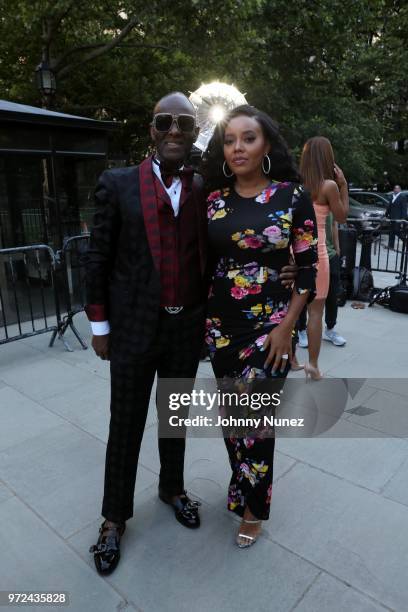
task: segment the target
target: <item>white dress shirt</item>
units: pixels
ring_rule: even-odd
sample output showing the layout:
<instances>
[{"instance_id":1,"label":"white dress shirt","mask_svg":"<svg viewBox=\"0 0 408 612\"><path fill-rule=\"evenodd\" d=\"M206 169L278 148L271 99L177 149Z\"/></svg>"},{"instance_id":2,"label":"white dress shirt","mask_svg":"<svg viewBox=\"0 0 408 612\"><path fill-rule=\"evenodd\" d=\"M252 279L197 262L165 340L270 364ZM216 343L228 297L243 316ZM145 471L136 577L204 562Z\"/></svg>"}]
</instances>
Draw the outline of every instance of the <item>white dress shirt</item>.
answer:
<instances>
[{"instance_id":1,"label":"white dress shirt","mask_svg":"<svg viewBox=\"0 0 408 612\"><path fill-rule=\"evenodd\" d=\"M155 162L152 162L153 171L162 184L169 196L174 213L174 216L177 217L179 212L179 208L181 192L182 188L182 182L179 176L174 176L170 187L166 187L162 179L160 169L160 161L156 158Z\"/></svg>"},{"instance_id":2,"label":"white dress shirt","mask_svg":"<svg viewBox=\"0 0 408 612\"><path fill-rule=\"evenodd\" d=\"M160 169L160 161L156 159L155 163L152 160L152 168L155 175L159 179L169 196L174 213L174 216L177 217L179 212L180 199L182 187L182 182L179 176L174 176L170 187L166 187L162 179ZM90 321L93 336L94 335L105 335L110 333L110 325L108 320L104 321L96 322Z\"/></svg>"}]
</instances>

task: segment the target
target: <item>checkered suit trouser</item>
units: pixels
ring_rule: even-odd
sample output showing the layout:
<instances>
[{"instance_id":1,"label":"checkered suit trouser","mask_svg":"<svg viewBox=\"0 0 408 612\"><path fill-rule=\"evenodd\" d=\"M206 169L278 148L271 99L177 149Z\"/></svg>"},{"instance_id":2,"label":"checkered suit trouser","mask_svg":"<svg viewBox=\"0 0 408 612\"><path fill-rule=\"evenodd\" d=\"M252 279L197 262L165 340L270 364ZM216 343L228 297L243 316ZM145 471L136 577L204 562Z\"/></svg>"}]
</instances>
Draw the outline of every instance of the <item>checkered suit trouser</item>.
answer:
<instances>
[{"instance_id":1,"label":"checkered suit trouser","mask_svg":"<svg viewBox=\"0 0 408 612\"><path fill-rule=\"evenodd\" d=\"M161 314L155 339L148 351L139 356L128 356L123 351L111 353L111 415L109 436L106 454L104 495L102 509L102 514L106 519L116 522L122 522L133 516L133 501L139 452L147 415L152 386L156 372L159 378L195 378L203 342L205 314L205 307L201 306L176 315ZM182 493L184 486L183 481L185 438L159 438L160 470L159 486L170 495Z\"/></svg>"}]
</instances>

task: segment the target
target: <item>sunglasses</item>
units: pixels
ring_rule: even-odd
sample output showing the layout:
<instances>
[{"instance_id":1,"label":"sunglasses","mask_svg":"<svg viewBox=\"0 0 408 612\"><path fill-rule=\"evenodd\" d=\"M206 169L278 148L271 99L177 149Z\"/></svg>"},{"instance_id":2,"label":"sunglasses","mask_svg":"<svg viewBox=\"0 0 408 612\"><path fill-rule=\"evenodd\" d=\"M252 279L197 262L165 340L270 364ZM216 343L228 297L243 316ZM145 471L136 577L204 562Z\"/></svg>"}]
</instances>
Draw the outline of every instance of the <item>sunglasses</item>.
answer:
<instances>
[{"instance_id":1,"label":"sunglasses","mask_svg":"<svg viewBox=\"0 0 408 612\"><path fill-rule=\"evenodd\" d=\"M152 126L159 132L167 132L171 129L174 121L179 131L187 133L190 133L194 131L196 126L195 116L191 115L185 114L174 115L169 113L159 113L153 116Z\"/></svg>"}]
</instances>

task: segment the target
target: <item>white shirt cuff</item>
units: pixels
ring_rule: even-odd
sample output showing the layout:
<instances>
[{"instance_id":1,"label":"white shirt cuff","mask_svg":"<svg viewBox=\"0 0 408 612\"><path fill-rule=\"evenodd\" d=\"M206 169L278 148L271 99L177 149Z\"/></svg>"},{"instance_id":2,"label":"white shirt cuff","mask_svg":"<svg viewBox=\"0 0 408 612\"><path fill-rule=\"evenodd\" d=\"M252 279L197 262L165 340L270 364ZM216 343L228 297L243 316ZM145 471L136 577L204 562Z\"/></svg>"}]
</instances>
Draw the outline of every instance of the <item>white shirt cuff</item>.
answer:
<instances>
[{"instance_id":1,"label":"white shirt cuff","mask_svg":"<svg viewBox=\"0 0 408 612\"><path fill-rule=\"evenodd\" d=\"M110 328L109 321L104 321L96 322L92 321L90 322L93 335L105 335L110 333Z\"/></svg>"}]
</instances>

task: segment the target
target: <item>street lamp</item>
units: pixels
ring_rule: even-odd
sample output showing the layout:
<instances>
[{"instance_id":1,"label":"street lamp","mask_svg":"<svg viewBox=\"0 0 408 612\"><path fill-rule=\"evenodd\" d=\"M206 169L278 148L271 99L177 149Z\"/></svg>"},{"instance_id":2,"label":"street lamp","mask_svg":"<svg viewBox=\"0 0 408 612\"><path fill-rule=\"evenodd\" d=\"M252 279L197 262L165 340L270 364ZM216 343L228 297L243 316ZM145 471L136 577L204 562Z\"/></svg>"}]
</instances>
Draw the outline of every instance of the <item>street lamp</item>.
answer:
<instances>
[{"instance_id":1,"label":"street lamp","mask_svg":"<svg viewBox=\"0 0 408 612\"><path fill-rule=\"evenodd\" d=\"M42 95L45 101L49 101L56 92L56 81L54 73L51 69L47 61L42 61L36 68L35 72L35 76L36 84L38 89Z\"/></svg>"}]
</instances>

